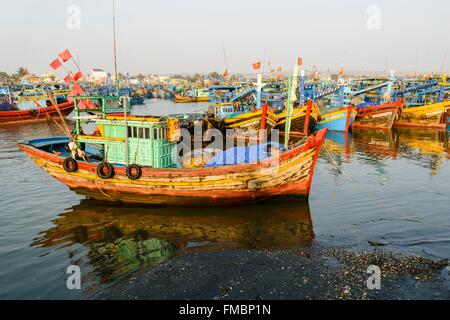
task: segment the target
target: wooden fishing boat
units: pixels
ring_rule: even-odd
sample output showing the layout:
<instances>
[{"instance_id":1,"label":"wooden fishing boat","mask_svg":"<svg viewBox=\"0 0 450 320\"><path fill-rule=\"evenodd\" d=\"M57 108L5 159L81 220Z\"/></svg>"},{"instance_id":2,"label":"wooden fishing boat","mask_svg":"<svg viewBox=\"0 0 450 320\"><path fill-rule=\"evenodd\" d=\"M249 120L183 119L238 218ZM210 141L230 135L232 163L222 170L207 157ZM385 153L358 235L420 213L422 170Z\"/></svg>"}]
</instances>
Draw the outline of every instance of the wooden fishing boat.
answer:
<instances>
[{"instance_id":1,"label":"wooden fishing boat","mask_svg":"<svg viewBox=\"0 0 450 320\"><path fill-rule=\"evenodd\" d=\"M199 96L195 98L195 102L200 103L207 102L211 101L210 100L209 96Z\"/></svg>"},{"instance_id":2,"label":"wooden fishing boat","mask_svg":"<svg viewBox=\"0 0 450 320\"><path fill-rule=\"evenodd\" d=\"M205 206L246 204L282 196L295 196L308 197L316 162L327 131L326 129L318 132L284 148L278 149L264 158L249 162L239 162L229 165L214 165L197 168L183 168L178 165L177 148L179 134L176 119L132 116L108 116L104 112L96 117L81 117L78 102L88 97L74 97L76 126L72 140L68 138L47 138L34 140L19 144L20 149L29 155L34 161L51 175L77 193L101 200L131 203L156 204L182 206L186 205ZM98 128L93 134L84 135L81 129L83 122L95 122ZM121 98L126 105L127 98Z\"/></svg>"},{"instance_id":3,"label":"wooden fishing boat","mask_svg":"<svg viewBox=\"0 0 450 320\"><path fill-rule=\"evenodd\" d=\"M340 110L322 115L321 114L320 120L317 124L316 128L321 129L326 128L331 131L340 131L347 132L350 128L354 121L358 113L355 108L351 107L343 108Z\"/></svg>"},{"instance_id":4,"label":"wooden fishing boat","mask_svg":"<svg viewBox=\"0 0 450 320\"><path fill-rule=\"evenodd\" d=\"M445 130L447 125L448 119L448 115L450 108L450 101L444 101L444 102L427 105L423 106L403 108L401 115L398 120L395 121L395 126L404 126L423 127L443 129Z\"/></svg>"},{"instance_id":5,"label":"wooden fishing boat","mask_svg":"<svg viewBox=\"0 0 450 320\"><path fill-rule=\"evenodd\" d=\"M403 101L399 100L400 101L388 103L381 105L365 107L358 107L357 109L358 113L352 126L352 128L362 128L385 129L392 129L394 122L399 116L403 107Z\"/></svg>"},{"instance_id":6,"label":"wooden fishing boat","mask_svg":"<svg viewBox=\"0 0 450 320\"><path fill-rule=\"evenodd\" d=\"M195 89L197 90L193 90L193 97L195 97L195 102L199 103L210 102L209 91L208 89Z\"/></svg>"},{"instance_id":7,"label":"wooden fishing boat","mask_svg":"<svg viewBox=\"0 0 450 320\"><path fill-rule=\"evenodd\" d=\"M194 97L188 96L184 96L177 94L175 94L174 101L176 103L192 103L196 102L196 98Z\"/></svg>"},{"instance_id":8,"label":"wooden fishing boat","mask_svg":"<svg viewBox=\"0 0 450 320\"><path fill-rule=\"evenodd\" d=\"M253 110L249 112L240 112L229 115L223 119L226 129L256 130L263 129L263 109L259 110ZM267 109L267 115L265 118L265 129L269 129L274 128L277 124L278 119L276 115L271 111Z\"/></svg>"},{"instance_id":9,"label":"wooden fishing boat","mask_svg":"<svg viewBox=\"0 0 450 320\"><path fill-rule=\"evenodd\" d=\"M68 102L57 105L57 107L53 106L24 110L0 111L0 125L9 125L39 122L48 120L54 117L59 117L59 111L64 117L70 114L74 108L74 102Z\"/></svg>"},{"instance_id":10,"label":"wooden fishing boat","mask_svg":"<svg viewBox=\"0 0 450 320\"><path fill-rule=\"evenodd\" d=\"M311 106L308 111L308 106L301 106L293 109L291 117L291 131L294 133L300 133L304 132L305 123L308 121L308 133L315 132L316 126L321 114L319 109L315 106ZM276 129L283 131L285 130L287 112L285 108L284 110L277 114L276 113L277 121Z\"/></svg>"},{"instance_id":11,"label":"wooden fishing boat","mask_svg":"<svg viewBox=\"0 0 450 320\"><path fill-rule=\"evenodd\" d=\"M242 164L218 167L186 169L180 168L156 168L144 167L141 171L141 178L137 180L130 180L127 176L127 167L120 164L112 165L114 176L108 179L100 178L98 174L100 166L105 162L78 161L76 172L67 172L63 166L69 155L65 150L69 140L65 138L51 138L34 140L27 143L19 144L20 149L31 157L34 161L51 175L77 193L101 200L129 203L140 203L181 206L185 205L200 206L211 206L248 204L271 198L276 198L282 196L292 196L309 197L314 170L321 146L325 138L326 130L321 130L293 148L277 156L264 160L259 163Z\"/></svg>"}]
</instances>

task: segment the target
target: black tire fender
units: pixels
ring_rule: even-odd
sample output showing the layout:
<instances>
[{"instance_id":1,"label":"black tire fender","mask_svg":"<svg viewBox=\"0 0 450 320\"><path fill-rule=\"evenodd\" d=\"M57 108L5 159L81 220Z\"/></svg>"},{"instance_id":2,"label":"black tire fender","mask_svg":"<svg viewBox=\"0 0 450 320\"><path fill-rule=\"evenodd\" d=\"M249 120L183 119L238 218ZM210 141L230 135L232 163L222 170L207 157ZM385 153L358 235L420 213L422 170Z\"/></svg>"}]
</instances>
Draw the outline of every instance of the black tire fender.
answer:
<instances>
[{"instance_id":1,"label":"black tire fender","mask_svg":"<svg viewBox=\"0 0 450 320\"><path fill-rule=\"evenodd\" d=\"M137 180L141 178L142 176L142 169L139 165L133 164L131 165L129 165L126 169L126 173L127 177L131 180Z\"/></svg>"},{"instance_id":2,"label":"black tire fender","mask_svg":"<svg viewBox=\"0 0 450 320\"><path fill-rule=\"evenodd\" d=\"M101 162L97 167L97 174L101 179L105 179L104 180L113 178L115 174L114 169L114 168L110 163L106 162Z\"/></svg>"},{"instance_id":3,"label":"black tire fender","mask_svg":"<svg viewBox=\"0 0 450 320\"><path fill-rule=\"evenodd\" d=\"M71 173L78 171L78 164L76 160L70 157L64 160L63 167L66 172Z\"/></svg>"}]
</instances>

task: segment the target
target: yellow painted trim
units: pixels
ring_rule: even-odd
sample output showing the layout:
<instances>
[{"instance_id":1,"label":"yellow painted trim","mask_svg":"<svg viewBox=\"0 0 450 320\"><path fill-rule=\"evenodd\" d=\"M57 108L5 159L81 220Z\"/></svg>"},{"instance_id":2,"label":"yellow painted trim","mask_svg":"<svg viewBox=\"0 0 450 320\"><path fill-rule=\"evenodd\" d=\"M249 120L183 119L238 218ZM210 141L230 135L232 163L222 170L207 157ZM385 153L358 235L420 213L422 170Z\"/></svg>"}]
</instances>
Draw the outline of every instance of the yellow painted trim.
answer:
<instances>
[{"instance_id":1,"label":"yellow painted trim","mask_svg":"<svg viewBox=\"0 0 450 320\"><path fill-rule=\"evenodd\" d=\"M124 142L125 140L125 138L115 138L100 136L94 136L84 135L80 135L79 134L78 139L87 140L92 140L99 141L97 140L115 141Z\"/></svg>"},{"instance_id":2,"label":"yellow painted trim","mask_svg":"<svg viewBox=\"0 0 450 320\"><path fill-rule=\"evenodd\" d=\"M95 175L91 175L78 172L70 173L71 175L100 182L106 182L114 184L122 184L146 186L203 186L220 185L234 183L240 183L268 176L267 174L263 175L249 175L242 178L244 179L231 179L209 180L182 182L146 181L135 180L135 181L124 179L113 179L103 180ZM274 171L278 173L284 171L301 162L305 161L305 160L314 156L316 149L314 148L304 156L283 166L279 167ZM52 165L52 164L49 165L47 161L36 158L35 162L43 168L51 168L52 171L57 173L68 174L62 167ZM215 168L211 168L212 171Z\"/></svg>"}]
</instances>

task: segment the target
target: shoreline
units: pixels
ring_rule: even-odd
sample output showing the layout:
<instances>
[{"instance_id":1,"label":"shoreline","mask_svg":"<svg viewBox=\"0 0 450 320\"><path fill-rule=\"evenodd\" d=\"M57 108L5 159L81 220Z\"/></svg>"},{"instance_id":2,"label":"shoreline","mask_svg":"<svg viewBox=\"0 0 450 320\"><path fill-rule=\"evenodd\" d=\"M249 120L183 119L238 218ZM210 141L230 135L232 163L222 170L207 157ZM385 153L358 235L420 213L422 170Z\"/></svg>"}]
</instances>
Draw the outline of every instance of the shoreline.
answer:
<instances>
[{"instance_id":1,"label":"shoreline","mask_svg":"<svg viewBox=\"0 0 450 320\"><path fill-rule=\"evenodd\" d=\"M191 252L181 254L158 266L137 271L109 287L94 294L90 299L111 300L131 299L136 300L317 300L337 299L342 300L369 300L450 299L450 270L448 260L436 261L416 256L410 256L378 249L372 251L356 252L338 248L323 248L315 247L308 249L263 250L240 249ZM381 290L371 290L367 288L367 279L371 276L366 269L372 265L378 265L381 270Z\"/></svg>"}]
</instances>

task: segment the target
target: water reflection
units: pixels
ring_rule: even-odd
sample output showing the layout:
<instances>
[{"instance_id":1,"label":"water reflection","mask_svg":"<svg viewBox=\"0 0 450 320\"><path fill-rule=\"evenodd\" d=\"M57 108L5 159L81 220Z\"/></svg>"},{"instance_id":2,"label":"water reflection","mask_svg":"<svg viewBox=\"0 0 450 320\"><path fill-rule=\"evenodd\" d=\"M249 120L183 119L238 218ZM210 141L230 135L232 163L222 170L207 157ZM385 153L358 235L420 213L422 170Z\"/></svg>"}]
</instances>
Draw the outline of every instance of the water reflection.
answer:
<instances>
[{"instance_id":1,"label":"water reflection","mask_svg":"<svg viewBox=\"0 0 450 320\"><path fill-rule=\"evenodd\" d=\"M53 227L41 233L31 246L47 248L49 254L63 248L69 252L67 266L76 254L78 264L87 265L93 272L88 277L92 282L107 283L138 269L144 266L153 266L168 260L176 254L188 251L234 248L284 248L297 245L310 246L314 238L310 209L308 202L287 200L282 203L268 203L246 207L216 208L127 207L123 206L112 206L108 203L91 200L83 200L81 204L73 207L53 221ZM81 254L79 249L75 249L78 245L82 245Z\"/></svg>"},{"instance_id":2,"label":"water reflection","mask_svg":"<svg viewBox=\"0 0 450 320\"><path fill-rule=\"evenodd\" d=\"M360 129L354 130L350 133L333 132L328 134L325 144L325 148L332 154L335 162L340 165L345 162L349 163L354 159L360 160L364 163L376 167L380 174L386 174L384 169L387 165L384 161L388 159L395 160L402 159L407 160L430 170L430 175L437 175L443 162L450 158L450 150L448 132L434 129L410 128L403 128L399 127L392 130L380 130ZM324 154L322 157L330 161Z\"/></svg>"}]
</instances>

